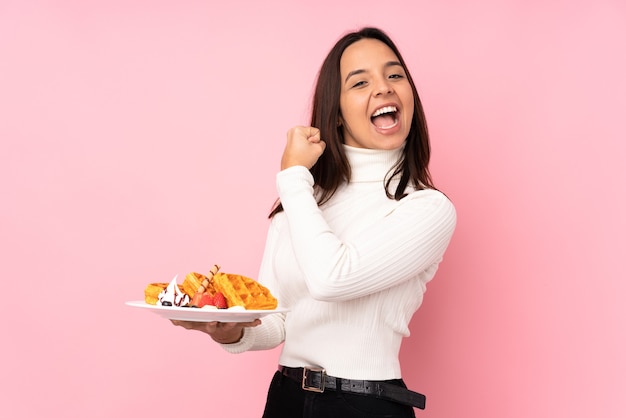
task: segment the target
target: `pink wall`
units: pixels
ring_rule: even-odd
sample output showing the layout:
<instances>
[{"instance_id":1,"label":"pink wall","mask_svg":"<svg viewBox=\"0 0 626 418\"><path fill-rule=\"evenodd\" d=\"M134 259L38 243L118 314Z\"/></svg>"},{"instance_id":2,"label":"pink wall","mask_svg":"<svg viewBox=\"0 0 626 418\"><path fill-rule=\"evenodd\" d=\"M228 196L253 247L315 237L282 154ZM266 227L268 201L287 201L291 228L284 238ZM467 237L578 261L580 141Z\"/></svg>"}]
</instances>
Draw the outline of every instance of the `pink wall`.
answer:
<instances>
[{"instance_id":1,"label":"pink wall","mask_svg":"<svg viewBox=\"0 0 626 418\"><path fill-rule=\"evenodd\" d=\"M620 301L626 293L623 238L626 231L626 138L623 125L626 115L626 4L621 0L555 1L453 1L356 2L226 1L215 7L208 1L3 1L0 5L0 191L0 246L6 298L0 305L2 318L0 409L6 417L217 416L258 417L279 351L230 356L199 335L172 326L155 315L128 308L123 302L141 298L145 284L221 264L225 270L255 277L267 226L266 214L275 197L274 178L287 128L306 122L309 96L318 65L332 43L346 30L369 24L383 27L394 37L410 64L429 117L433 143L433 173L438 184L455 202L459 216L458 229L445 260L412 324L412 336L403 347L404 374L410 386L429 395L428 407L419 417L621 417L626 374L624 328L626 309Z\"/></svg>"}]
</instances>

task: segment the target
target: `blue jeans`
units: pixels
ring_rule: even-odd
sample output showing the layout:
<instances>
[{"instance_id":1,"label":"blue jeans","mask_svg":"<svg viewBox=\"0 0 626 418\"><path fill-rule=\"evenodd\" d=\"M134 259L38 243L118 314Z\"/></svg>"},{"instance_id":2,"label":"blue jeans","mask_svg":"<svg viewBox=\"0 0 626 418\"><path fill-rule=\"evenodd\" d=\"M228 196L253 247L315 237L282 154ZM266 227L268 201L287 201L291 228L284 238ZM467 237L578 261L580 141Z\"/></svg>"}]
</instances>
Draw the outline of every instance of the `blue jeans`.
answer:
<instances>
[{"instance_id":1,"label":"blue jeans","mask_svg":"<svg viewBox=\"0 0 626 418\"><path fill-rule=\"evenodd\" d=\"M322 393L311 392L302 389L301 383L284 376L280 372L276 372L270 384L263 418L402 418L416 418L412 407L374 397L337 391L326 391ZM399 379L386 381L406 388L403 381Z\"/></svg>"}]
</instances>

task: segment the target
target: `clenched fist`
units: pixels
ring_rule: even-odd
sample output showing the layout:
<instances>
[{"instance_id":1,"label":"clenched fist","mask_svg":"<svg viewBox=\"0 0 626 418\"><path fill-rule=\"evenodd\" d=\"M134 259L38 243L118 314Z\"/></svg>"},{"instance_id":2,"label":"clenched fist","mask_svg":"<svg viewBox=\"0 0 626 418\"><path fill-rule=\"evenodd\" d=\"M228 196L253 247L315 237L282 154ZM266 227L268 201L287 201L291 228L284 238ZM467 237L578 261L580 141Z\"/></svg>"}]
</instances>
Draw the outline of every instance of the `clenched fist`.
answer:
<instances>
[{"instance_id":1,"label":"clenched fist","mask_svg":"<svg viewBox=\"0 0 626 418\"><path fill-rule=\"evenodd\" d=\"M281 169L285 169L297 165L305 166L309 169L315 164L324 151L326 144L321 140L319 128L311 127L297 126L288 130L287 137L287 141L281 161Z\"/></svg>"}]
</instances>

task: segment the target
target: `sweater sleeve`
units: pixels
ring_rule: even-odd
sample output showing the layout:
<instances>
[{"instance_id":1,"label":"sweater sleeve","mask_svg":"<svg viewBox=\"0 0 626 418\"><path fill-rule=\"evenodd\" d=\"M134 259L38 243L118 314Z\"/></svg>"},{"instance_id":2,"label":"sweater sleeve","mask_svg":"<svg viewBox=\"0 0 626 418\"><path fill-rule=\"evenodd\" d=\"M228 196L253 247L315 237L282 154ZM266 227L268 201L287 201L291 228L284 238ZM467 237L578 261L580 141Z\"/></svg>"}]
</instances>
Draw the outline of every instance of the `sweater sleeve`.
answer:
<instances>
[{"instance_id":1,"label":"sweater sleeve","mask_svg":"<svg viewBox=\"0 0 626 418\"><path fill-rule=\"evenodd\" d=\"M277 188L289 225L292 242L298 263L304 274L308 288L315 299L327 301L347 300L378 292L421 274L428 279L441 260L450 240L456 224L456 213L452 204L443 194L435 190L424 190L416 191L403 198L394 210L365 229L348 241L341 241L329 226L316 202L313 191L313 177L305 167L294 166L280 172L277 177Z\"/></svg>"},{"instance_id":2,"label":"sweater sleeve","mask_svg":"<svg viewBox=\"0 0 626 418\"><path fill-rule=\"evenodd\" d=\"M285 333L284 323L285 319L285 314L272 314L261 319L262 324L256 327L249 328L245 328L242 339L236 343L230 344L220 344L227 351L235 354L251 350L260 350L271 349L279 345L284 341ZM271 259L277 240L277 229L272 221L269 228L264 252L258 277L258 281L270 290L280 303L281 299L278 293L278 287L275 282L275 275L273 271L273 264Z\"/></svg>"}]
</instances>

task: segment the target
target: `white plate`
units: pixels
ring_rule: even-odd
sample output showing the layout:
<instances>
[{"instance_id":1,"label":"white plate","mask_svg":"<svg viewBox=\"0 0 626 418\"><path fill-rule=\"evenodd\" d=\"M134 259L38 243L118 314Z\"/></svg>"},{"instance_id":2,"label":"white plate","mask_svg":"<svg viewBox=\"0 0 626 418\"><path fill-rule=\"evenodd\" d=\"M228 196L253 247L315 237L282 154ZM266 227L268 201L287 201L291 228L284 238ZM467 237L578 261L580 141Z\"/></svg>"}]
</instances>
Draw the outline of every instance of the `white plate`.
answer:
<instances>
[{"instance_id":1,"label":"white plate","mask_svg":"<svg viewBox=\"0 0 626 418\"><path fill-rule=\"evenodd\" d=\"M144 301L129 301L125 303L132 307L142 308L150 311L167 319L176 320L182 320L200 322L211 322L215 321L224 322L250 322L256 319L275 313L284 313L289 310L281 307L274 310L236 310L222 309L216 310L185 307L180 307L160 306L148 304Z\"/></svg>"}]
</instances>

